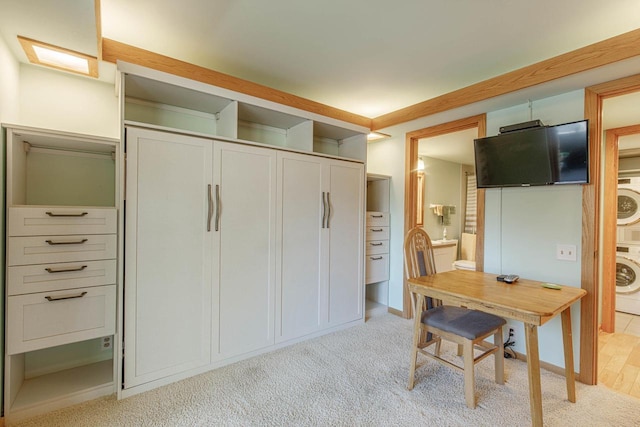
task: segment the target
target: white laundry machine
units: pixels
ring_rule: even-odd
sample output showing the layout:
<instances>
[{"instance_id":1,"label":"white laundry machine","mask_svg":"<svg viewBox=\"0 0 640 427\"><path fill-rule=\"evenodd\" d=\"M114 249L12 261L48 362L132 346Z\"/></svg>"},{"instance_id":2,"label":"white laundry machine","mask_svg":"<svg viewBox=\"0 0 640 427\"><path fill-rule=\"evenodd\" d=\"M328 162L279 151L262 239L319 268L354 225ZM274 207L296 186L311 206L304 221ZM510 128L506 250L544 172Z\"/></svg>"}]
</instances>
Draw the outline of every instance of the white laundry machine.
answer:
<instances>
[{"instance_id":1,"label":"white laundry machine","mask_svg":"<svg viewBox=\"0 0 640 427\"><path fill-rule=\"evenodd\" d=\"M636 244L630 244L618 243L616 255L616 311L626 312L631 314L640 315L640 245Z\"/></svg>"},{"instance_id":2,"label":"white laundry machine","mask_svg":"<svg viewBox=\"0 0 640 427\"><path fill-rule=\"evenodd\" d=\"M640 177L633 177L629 178L618 178L617 211L617 243L640 244Z\"/></svg>"}]
</instances>

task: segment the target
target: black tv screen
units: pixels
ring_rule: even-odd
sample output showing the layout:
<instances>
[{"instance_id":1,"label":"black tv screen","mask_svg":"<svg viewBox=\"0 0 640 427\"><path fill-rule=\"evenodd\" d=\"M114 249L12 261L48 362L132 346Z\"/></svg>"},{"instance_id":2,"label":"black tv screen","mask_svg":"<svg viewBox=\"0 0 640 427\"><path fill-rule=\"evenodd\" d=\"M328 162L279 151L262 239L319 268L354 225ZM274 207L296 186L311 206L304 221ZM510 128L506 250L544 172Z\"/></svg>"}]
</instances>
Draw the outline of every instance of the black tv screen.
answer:
<instances>
[{"instance_id":1,"label":"black tv screen","mask_svg":"<svg viewBox=\"0 0 640 427\"><path fill-rule=\"evenodd\" d=\"M479 188L518 186L529 186L559 184L579 184L588 182L588 131L587 120L552 126L543 126L505 133L495 136L476 139L474 143L477 184Z\"/></svg>"}]
</instances>

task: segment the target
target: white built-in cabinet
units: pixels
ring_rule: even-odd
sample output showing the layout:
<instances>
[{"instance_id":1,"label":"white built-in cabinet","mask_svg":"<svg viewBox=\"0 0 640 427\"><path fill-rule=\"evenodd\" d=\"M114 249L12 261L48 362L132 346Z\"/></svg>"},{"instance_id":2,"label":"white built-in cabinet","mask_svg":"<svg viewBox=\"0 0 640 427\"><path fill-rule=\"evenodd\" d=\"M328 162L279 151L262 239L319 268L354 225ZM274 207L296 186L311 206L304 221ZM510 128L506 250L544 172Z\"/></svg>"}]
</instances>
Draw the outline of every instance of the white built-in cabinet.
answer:
<instances>
[{"instance_id":1,"label":"white built-in cabinet","mask_svg":"<svg viewBox=\"0 0 640 427\"><path fill-rule=\"evenodd\" d=\"M209 192L213 183L213 147L209 140L133 128L127 130L127 164L125 238L125 329L124 386L128 388L160 378L209 364L211 360L212 299L213 251L213 233L207 231L210 207Z\"/></svg>"},{"instance_id":2,"label":"white built-in cabinet","mask_svg":"<svg viewBox=\"0 0 640 427\"><path fill-rule=\"evenodd\" d=\"M280 245L278 268L277 340L284 341L300 337L330 326L349 322L362 317L363 288L352 284L362 282L363 185L364 173L362 164L285 152L278 152L278 188L280 212L278 222Z\"/></svg>"},{"instance_id":3,"label":"white built-in cabinet","mask_svg":"<svg viewBox=\"0 0 640 427\"><path fill-rule=\"evenodd\" d=\"M127 128L127 184L126 245L127 253L125 281L125 389L211 364L215 361L266 347L274 343L276 172L276 152L271 150L152 130Z\"/></svg>"},{"instance_id":4,"label":"white built-in cabinet","mask_svg":"<svg viewBox=\"0 0 640 427\"><path fill-rule=\"evenodd\" d=\"M366 316L370 317L376 314L387 312L390 271L390 192L391 176L369 173L367 177L366 220L365 228L366 232L365 272L366 294Z\"/></svg>"},{"instance_id":5,"label":"white built-in cabinet","mask_svg":"<svg viewBox=\"0 0 640 427\"><path fill-rule=\"evenodd\" d=\"M218 271L214 271L214 289L218 290L214 298L215 312L219 312L218 340L216 360L225 359L274 345L275 303L276 209L276 151L271 149L214 141L214 208L213 222L214 242L219 260Z\"/></svg>"},{"instance_id":6,"label":"white built-in cabinet","mask_svg":"<svg viewBox=\"0 0 640 427\"><path fill-rule=\"evenodd\" d=\"M211 369L363 321L364 303L364 213L366 130L345 123L134 66L122 64L121 87L126 146L126 209L124 289L121 296L124 308L123 383L118 397L125 397Z\"/></svg>"},{"instance_id":7,"label":"white built-in cabinet","mask_svg":"<svg viewBox=\"0 0 640 427\"><path fill-rule=\"evenodd\" d=\"M127 148L125 301L124 390L135 392L139 385L142 390L207 369L227 361L320 331L363 319L362 261L364 168L362 163L318 157L153 130L128 127L126 134Z\"/></svg>"},{"instance_id":8,"label":"white built-in cabinet","mask_svg":"<svg viewBox=\"0 0 640 427\"><path fill-rule=\"evenodd\" d=\"M6 135L7 160L6 177L6 254L4 415L7 423L93 398L114 393L117 388L117 358L113 357L113 342L119 338L116 327L117 288L121 276L118 262L119 184L118 174L119 142L112 139L4 124Z\"/></svg>"},{"instance_id":9,"label":"white built-in cabinet","mask_svg":"<svg viewBox=\"0 0 640 427\"><path fill-rule=\"evenodd\" d=\"M115 392L122 398L277 348L364 322L364 239L366 128L241 93L121 62L117 78L122 129L121 140L6 125L7 162L6 221L6 323L4 411L6 423Z\"/></svg>"}]
</instances>

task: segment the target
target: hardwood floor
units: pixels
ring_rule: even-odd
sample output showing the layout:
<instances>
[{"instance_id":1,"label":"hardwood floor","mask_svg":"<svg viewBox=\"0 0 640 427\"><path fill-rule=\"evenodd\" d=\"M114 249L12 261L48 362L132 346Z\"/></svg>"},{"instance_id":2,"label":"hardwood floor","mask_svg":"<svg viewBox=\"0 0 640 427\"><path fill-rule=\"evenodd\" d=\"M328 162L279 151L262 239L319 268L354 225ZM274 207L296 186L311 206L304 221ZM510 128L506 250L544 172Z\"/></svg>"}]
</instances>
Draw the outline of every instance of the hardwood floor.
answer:
<instances>
[{"instance_id":1,"label":"hardwood floor","mask_svg":"<svg viewBox=\"0 0 640 427\"><path fill-rule=\"evenodd\" d=\"M640 398L640 337L623 333L608 333L600 332L599 337L598 376L598 383L606 386L621 393L627 394L635 397Z\"/></svg>"}]
</instances>

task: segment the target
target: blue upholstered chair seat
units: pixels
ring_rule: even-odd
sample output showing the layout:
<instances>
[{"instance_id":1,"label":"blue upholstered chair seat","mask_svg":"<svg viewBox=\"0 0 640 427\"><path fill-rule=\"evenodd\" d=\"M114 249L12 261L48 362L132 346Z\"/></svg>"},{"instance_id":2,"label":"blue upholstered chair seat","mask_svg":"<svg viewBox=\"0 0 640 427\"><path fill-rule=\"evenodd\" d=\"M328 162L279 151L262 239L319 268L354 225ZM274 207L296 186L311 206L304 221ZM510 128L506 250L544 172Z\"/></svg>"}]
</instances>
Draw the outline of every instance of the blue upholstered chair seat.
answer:
<instances>
[{"instance_id":1,"label":"blue upholstered chair seat","mask_svg":"<svg viewBox=\"0 0 640 427\"><path fill-rule=\"evenodd\" d=\"M491 333L497 328L502 326L507 322L502 318L491 314L459 307L442 305L429 310L423 311L421 320L423 324L473 340Z\"/></svg>"}]
</instances>

